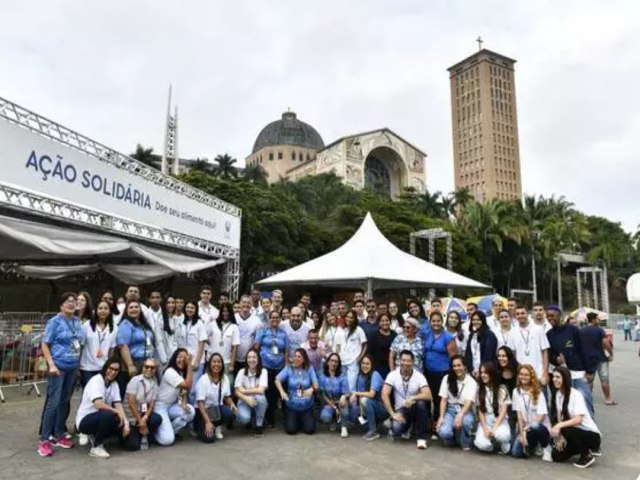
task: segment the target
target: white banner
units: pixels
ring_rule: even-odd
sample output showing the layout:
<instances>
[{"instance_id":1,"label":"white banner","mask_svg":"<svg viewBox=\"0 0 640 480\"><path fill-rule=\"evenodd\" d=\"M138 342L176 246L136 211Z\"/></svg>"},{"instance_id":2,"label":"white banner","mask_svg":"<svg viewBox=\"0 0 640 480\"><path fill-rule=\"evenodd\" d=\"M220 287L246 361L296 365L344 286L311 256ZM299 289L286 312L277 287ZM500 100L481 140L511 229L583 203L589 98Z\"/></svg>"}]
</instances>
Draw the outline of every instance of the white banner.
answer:
<instances>
[{"instance_id":1,"label":"white banner","mask_svg":"<svg viewBox=\"0 0 640 480\"><path fill-rule=\"evenodd\" d=\"M135 222L184 234L235 248L240 248L240 218L206 205L111 164L6 121L0 118L0 183L13 187Z\"/></svg>"}]
</instances>

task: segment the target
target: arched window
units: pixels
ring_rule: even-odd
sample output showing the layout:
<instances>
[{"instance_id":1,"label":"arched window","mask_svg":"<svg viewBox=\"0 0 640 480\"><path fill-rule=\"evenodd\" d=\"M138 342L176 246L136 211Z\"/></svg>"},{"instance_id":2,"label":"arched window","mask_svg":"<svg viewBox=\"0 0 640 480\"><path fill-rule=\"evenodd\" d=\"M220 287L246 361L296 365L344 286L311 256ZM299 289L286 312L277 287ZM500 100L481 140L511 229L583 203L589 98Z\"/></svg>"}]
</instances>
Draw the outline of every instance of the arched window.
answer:
<instances>
[{"instance_id":1,"label":"arched window","mask_svg":"<svg viewBox=\"0 0 640 480\"><path fill-rule=\"evenodd\" d=\"M366 158L365 167L365 189L373 190L379 193L382 193L389 196L391 195L391 183L389 171L382 161L374 156L370 155Z\"/></svg>"}]
</instances>

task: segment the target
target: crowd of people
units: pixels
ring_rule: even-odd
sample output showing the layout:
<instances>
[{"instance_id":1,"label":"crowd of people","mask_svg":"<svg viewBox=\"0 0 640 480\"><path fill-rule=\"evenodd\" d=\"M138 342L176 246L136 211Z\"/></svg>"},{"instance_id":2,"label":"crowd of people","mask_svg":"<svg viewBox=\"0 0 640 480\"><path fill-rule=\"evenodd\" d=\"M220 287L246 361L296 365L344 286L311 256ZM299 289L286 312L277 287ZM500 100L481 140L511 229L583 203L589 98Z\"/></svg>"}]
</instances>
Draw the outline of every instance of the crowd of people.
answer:
<instances>
[{"instance_id":1,"label":"crowd of people","mask_svg":"<svg viewBox=\"0 0 640 480\"><path fill-rule=\"evenodd\" d=\"M607 404L614 404L609 386L608 362L613 348L594 315L589 316L590 326L582 329L562 320L560 308L535 302L531 312L514 301L496 300L488 316L471 302L465 312L442 312L442 301L433 298L427 308L417 299L383 304L356 292L351 302L337 301L312 309L310 294L304 294L296 304L286 304L281 291L261 292L256 290L232 303L225 292L213 303L213 289L206 285L200 288L198 301L151 290L143 304L138 286L130 286L120 299L107 290L94 305L88 292L66 292L60 299L60 312L46 323L42 348L49 370L47 395L42 413L38 454L45 457L74 446L74 435L66 428L77 378L83 389L74 424L80 446L89 446L90 456L108 458L104 440L115 437L126 450L148 449L150 444L169 446L182 437L181 430L207 444L224 439L225 429L241 428L260 438L281 416L286 434L314 434L318 423L326 424L343 438L360 429L366 442L378 439L384 431L391 439L415 439L417 448L426 450L428 441L522 458L540 456L545 461L562 462L576 456L573 466L588 468L601 453L601 434L596 423L591 389L594 375L599 374Z\"/></svg>"}]
</instances>

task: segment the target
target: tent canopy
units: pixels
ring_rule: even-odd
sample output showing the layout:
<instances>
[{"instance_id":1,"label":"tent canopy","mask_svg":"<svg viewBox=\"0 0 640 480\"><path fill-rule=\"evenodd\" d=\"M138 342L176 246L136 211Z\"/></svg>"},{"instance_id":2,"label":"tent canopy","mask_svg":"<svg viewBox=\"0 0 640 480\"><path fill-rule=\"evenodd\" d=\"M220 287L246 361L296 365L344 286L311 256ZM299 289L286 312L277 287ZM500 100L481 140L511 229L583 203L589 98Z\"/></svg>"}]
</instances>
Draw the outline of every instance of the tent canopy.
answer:
<instances>
[{"instance_id":1,"label":"tent canopy","mask_svg":"<svg viewBox=\"0 0 640 480\"><path fill-rule=\"evenodd\" d=\"M334 251L258 282L261 285L311 285L346 288L362 288L372 291L378 289L413 288L418 286L437 287L492 288L486 285L420 259L401 250L391 243L378 229L369 212L357 232L343 245Z\"/></svg>"},{"instance_id":2,"label":"tent canopy","mask_svg":"<svg viewBox=\"0 0 640 480\"><path fill-rule=\"evenodd\" d=\"M124 282L139 283L147 283L178 274L187 274L216 266L226 261L226 259L205 259L189 256L136 243L123 238L85 231L77 230L0 215L0 261L22 263L14 268L20 274L29 277L55 280L71 275L87 273L102 269ZM42 260L51 261L64 261L66 265L41 265ZM37 265L26 265L27 261L38 261Z\"/></svg>"}]
</instances>

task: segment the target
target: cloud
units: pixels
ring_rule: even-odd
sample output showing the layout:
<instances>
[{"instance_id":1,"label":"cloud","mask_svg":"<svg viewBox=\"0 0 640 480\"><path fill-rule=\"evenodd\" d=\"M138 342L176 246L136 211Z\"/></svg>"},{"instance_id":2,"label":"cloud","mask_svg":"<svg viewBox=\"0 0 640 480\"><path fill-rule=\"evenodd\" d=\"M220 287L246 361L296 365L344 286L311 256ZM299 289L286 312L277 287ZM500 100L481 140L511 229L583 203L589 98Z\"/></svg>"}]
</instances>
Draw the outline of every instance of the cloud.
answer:
<instances>
[{"instance_id":1,"label":"cloud","mask_svg":"<svg viewBox=\"0 0 640 480\"><path fill-rule=\"evenodd\" d=\"M594 1L407 1L357 0L190 2L161 1L79 2L69 1L35 2L11 0L3 3L3 28L0 32L0 95L128 153L139 143L161 149L168 83L172 83L180 112L180 150L184 156L212 156L226 152L244 160L261 128L291 106L303 120L318 128L326 143L347 134L388 126L428 153L428 188L445 191L453 190L451 118L447 67L476 51L475 37L483 35L486 47L517 59L516 80L524 190L528 193L566 195L579 209L619 221L630 231L639 223L640 192L635 187L640 139L640 98L635 91L640 72L640 16L633 1L598 2Z\"/></svg>"}]
</instances>

